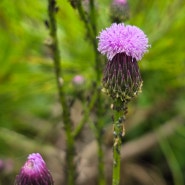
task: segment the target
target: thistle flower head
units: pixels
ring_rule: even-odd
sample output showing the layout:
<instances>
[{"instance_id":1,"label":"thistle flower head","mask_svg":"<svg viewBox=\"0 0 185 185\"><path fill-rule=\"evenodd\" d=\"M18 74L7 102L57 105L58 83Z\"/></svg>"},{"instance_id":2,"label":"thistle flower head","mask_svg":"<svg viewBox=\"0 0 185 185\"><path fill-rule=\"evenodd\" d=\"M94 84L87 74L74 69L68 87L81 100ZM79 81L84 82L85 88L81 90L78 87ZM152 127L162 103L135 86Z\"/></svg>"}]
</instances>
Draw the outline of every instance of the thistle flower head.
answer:
<instances>
[{"instance_id":1,"label":"thistle flower head","mask_svg":"<svg viewBox=\"0 0 185 185\"><path fill-rule=\"evenodd\" d=\"M53 185L53 180L51 175L48 169L47 168L46 164L43 159L39 153L33 153L28 156L27 160L24 165L21 169L19 175L17 175L16 179L14 184L17 185Z\"/></svg>"},{"instance_id":2,"label":"thistle flower head","mask_svg":"<svg viewBox=\"0 0 185 185\"><path fill-rule=\"evenodd\" d=\"M122 23L118 24L114 23L108 28L102 31L98 37L99 41L98 47L98 51L105 55L106 55L109 60L112 60L115 55L119 53L124 53L128 56L130 56L138 61L142 59L143 55L147 52L147 48L149 47L148 43L148 39L142 30L135 26L125 25Z\"/></svg>"},{"instance_id":3,"label":"thistle flower head","mask_svg":"<svg viewBox=\"0 0 185 185\"><path fill-rule=\"evenodd\" d=\"M142 85L142 81L137 61L141 60L145 52L146 53L149 46L148 43L148 39L142 30L135 26L128 26L130 25L125 26L123 23L119 24L114 23L111 27L106 29L102 31L98 37L99 41L98 46L98 50L103 54L107 56L108 60L105 67L103 79L103 90L114 99L118 98L122 101L129 100L133 97L137 95L141 90Z\"/></svg>"}]
</instances>

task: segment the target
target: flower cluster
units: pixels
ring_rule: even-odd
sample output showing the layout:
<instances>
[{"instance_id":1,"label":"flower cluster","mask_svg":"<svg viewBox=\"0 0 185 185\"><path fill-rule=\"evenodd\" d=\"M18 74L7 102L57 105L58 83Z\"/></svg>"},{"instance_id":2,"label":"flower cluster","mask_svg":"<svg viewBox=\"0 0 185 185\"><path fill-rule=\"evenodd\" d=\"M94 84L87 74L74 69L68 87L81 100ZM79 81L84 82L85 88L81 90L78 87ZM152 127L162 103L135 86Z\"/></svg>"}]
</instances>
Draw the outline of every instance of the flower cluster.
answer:
<instances>
[{"instance_id":1,"label":"flower cluster","mask_svg":"<svg viewBox=\"0 0 185 185\"><path fill-rule=\"evenodd\" d=\"M108 60L105 68L104 73L103 81L104 91L113 98L120 98L123 102L126 98L128 100L132 97L136 95L141 91L142 81L137 61L141 60L143 56L148 50L149 45L148 44L148 39L142 30L135 26L125 25L122 23L118 24L114 23L108 28L102 31L98 37L99 41L98 46L98 51L107 56Z\"/></svg>"},{"instance_id":2,"label":"flower cluster","mask_svg":"<svg viewBox=\"0 0 185 185\"><path fill-rule=\"evenodd\" d=\"M16 178L14 184L17 185L53 185L53 180L51 175L48 169L47 168L46 164L43 159L39 153L34 153L29 155L26 162L22 168L21 169L19 175L18 174Z\"/></svg>"}]
</instances>

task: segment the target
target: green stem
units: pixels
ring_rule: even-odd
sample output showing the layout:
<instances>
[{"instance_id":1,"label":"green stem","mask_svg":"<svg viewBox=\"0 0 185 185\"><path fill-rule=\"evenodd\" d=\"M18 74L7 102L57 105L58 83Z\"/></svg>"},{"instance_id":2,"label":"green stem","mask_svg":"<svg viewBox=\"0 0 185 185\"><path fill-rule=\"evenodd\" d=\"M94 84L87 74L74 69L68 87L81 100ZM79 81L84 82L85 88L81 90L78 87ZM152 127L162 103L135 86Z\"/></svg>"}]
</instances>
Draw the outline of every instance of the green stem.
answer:
<instances>
[{"instance_id":1,"label":"green stem","mask_svg":"<svg viewBox=\"0 0 185 185\"><path fill-rule=\"evenodd\" d=\"M95 92L91 98L91 100L88 106L85 110L85 112L83 118L76 128L75 129L73 133L73 137L76 138L78 136L82 129L85 123L86 123L89 118L90 113L94 107L95 103L97 99L97 92Z\"/></svg>"},{"instance_id":2,"label":"green stem","mask_svg":"<svg viewBox=\"0 0 185 185\"><path fill-rule=\"evenodd\" d=\"M106 183L105 179L104 166L104 156L103 149L102 138L98 143L98 159L99 163L98 164L98 173L99 171L98 184L101 185L105 185Z\"/></svg>"},{"instance_id":3,"label":"green stem","mask_svg":"<svg viewBox=\"0 0 185 185\"><path fill-rule=\"evenodd\" d=\"M106 183L105 179L104 164L104 160L103 143L103 128L104 124L103 119L103 113L102 100L101 93L98 89L98 95L96 103L97 110L96 112L97 120L95 124L95 131L96 137L98 144L98 184L101 185L105 185Z\"/></svg>"},{"instance_id":4,"label":"green stem","mask_svg":"<svg viewBox=\"0 0 185 185\"><path fill-rule=\"evenodd\" d=\"M94 0L90 0L90 21L93 33L94 33L94 35L91 39L91 40L93 47L95 55L95 69L97 76L97 81L99 82L101 78L101 72L102 74L101 65L100 55L97 49L98 46L96 37L97 35L97 21L96 16L97 18L97 12L96 12Z\"/></svg>"},{"instance_id":5,"label":"green stem","mask_svg":"<svg viewBox=\"0 0 185 185\"><path fill-rule=\"evenodd\" d=\"M98 132L99 137L97 138L98 146L98 184L101 185L105 185L106 183L105 176L104 161L104 156L103 145L103 141L102 126L99 130L96 128L97 131L95 132ZM100 124L100 122L97 123Z\"/></svg>"},{"instance_id":6,"label":"green stem","mask_svg":"<svg viewBox=\"0 0 185 185\"><path fill-rule=\"evenodd\" d=\"M121 153L122 137L123 137L125 133L124 130L124 126L123 121L125 121L125 118L127 110L127 102L124 102L117 100L114 103L113 107L114 111L114 115L113 132L114 137L113 148L113 172L112 181L112 185L119 185L120 181L120 176L121 158Z\"/></svg>"},{"instance_id":7,"label":"green stem","mask_svg":"<svg viewBox=\"0 0 185 185\"><path fill-rule=\"evenodd\" d=\"M91 0L89 1L90 5L90 21L91 25L94 35L95 36L91 38L91 40L93 47L95 55L95 65L94 69L96 72L96 84L98 92L98 94L96 102L97 111L96 112L97 118L96 129L95 131L97 136L98 148L98 184L100 185L104 185L106 184L104 166L104 161L103 142L103 133L102 135L103 130L103 126L104 126L102 118L103 115L102 110L103 110L102 103L102 98L101 93L99 90L99 85L101 77L101 65L100 56L97 50L97 46L98 46L96 37L97 33L97 27L96 12L97 14L95 7L94 0Z\"/></svg>"},{"instance_id":8,"label":"green stem","mask_svg":"<svg viewBox=\"0 0 185 185\"><path fill-rule=\"evenodd\" d=\"M70 118L70 110L67 104L66 97L66 96L63 89L63 85L61 81L62 71L60 63L60 55L58 43L57 34L57 27L55 15L56 15L56 1L54 0L48 0L48 7L49 23L50 35L52 40L51 47L50 45L53 55L54 66L56 78L59 97L60 102L63 109L63 115L64 127L67 139L66 143L66 153L67 173L67 177L66 177L68 185L74 185L75 174L75 170L73 161L74 157L74 139L71 133L72 133L72 124Z\"/></svg>"},{"instance_id":9,"label":"green stem","mask_svg":"<svg viewBox=\"0 0 185 185\"><path fill-rule=\"evenodd\" d=\"M89 4L90 2L90 17L92 28L95 34L97 33L96 22L96 12L95 7L94 0L90 0Z\"/></svg>"},{"instance_id":10,"label":"green stem","mask_svg":"<svg viewBox=\"0 0 185 185\"><path fill-rule=\"evenodd\" d=\"M171 171L174 183L174 185L183 185L184 183L183 173L182 173L180 165L175 154L168 141L169 140L160 140L160 142L159 143L162 150L166 158L166 159ZM164 136L160 136L160 132L159 134L159 138Z\"/></svg>"},{"instance_id":11,"label":"green stem","mask_svg":"<svg viewBox=\"0 0 185 185\"><path fill-rule=\"evenodd\" d=\"M90 10L89 11L89 18L85 13L84 11L80 0L77 7L78 9L79 14L81 18L84 23L87 30L87 34L92 44L95 55L95 64L94 69L96 73L96 79L95 86L98 92L97 91L97 96L95 100L96 112L97 119L98 119L95 124L96 125L96 129L94 129L94 130L98 144L98 184L101 185L105 185L104 163L103 143L103 136L102 132L103 128L102 118L101 117L103 116L102 111L102 100L101 93L99 89L99 87L101 76L101 65L100 56L97 50L97 41L96 37L97 33L96 11L95 7L94 0L90 0L89 3ZM82 125L79 125L79 129L80 127Z\"/></svg>"},{"instance_id":12,"label":"green stem","mask_svg":"<svg viewBox=\"0 0 185 185\"><path fill-rule=\"evenodd\" d=\"M95 33L94 32L90 24L89 23L89 22L83 9L82 5L81 0L79 0L78 5L77 3L77 7L80 17L84 23L87 30L88 36L89 36L91 40L95 40L93 39L97 36L93 34Z\"/></svg>"}]
</instances>

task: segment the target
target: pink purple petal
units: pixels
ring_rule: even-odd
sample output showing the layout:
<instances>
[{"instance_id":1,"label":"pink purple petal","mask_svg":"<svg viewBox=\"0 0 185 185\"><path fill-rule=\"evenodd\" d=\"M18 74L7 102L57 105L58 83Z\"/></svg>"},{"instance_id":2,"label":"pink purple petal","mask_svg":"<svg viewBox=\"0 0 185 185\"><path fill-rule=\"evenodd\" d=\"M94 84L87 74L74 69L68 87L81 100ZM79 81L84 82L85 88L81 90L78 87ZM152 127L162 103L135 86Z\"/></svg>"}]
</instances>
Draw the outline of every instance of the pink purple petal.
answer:
<instances>
[{"instance_id":1,"label":"pink purple petal","mask_svg":"<svg viewBox=\"0 0 185 185\"><path fill-rule=\"evenodd\" d=\"M98 51L105 55L106 55L109 60L112 60L114 56L118 53L124 53L128 56L130 56L134 58L138 61L142 59L143 55L148 51L149 44L148 46L148 39L147 37L142 30L135 26L125 25L122 23L118 24L114 23L110 27L103 30L97 38L99 39L98 47Z\"/></svg>"}]
</instances>

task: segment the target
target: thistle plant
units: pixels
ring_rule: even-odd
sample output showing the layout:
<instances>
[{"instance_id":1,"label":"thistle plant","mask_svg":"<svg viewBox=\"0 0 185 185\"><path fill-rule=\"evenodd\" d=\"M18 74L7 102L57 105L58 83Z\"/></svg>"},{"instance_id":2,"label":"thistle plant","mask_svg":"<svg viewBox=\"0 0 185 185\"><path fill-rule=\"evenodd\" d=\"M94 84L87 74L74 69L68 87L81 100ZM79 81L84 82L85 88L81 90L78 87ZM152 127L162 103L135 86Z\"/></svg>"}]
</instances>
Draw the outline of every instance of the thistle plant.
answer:
<instances>
[{"instance_id":1,"label":"thistle plant","mask_svg":"<svg viewBox=\"0 0 185 185\"><path fill-rule=\"evenodd\" d=\"M99 179L98 177L99 184L104 185L105 181L103 161L103 156L102 143L103 137L101 133L103 128L103 123L100 118L102 114L101 95L100 91L96 91L93 95L89 103L89 107L84 112L84 116L80 122L77 127L73 128L73 124L70 115L70 107L67 101L67 96L64 90L63 83L60 82L63 76L63 72L61 66L61 61L57 33L56 10L58 9L56 4L56 0L48 0L48 9L49 21L48 19L51 40L53 40L49 46L52 51L53 55L53 59L56 78L57 85L58 89L60 103L63 109L63 113L62 117L64 124L64 128L66 136L66 184L71 185L75 185L76 171L76 163L74 162L75 152L75 140L85 124L89 117L90 112L95 105L97 109L96 114L99 119L96 121L96 125L97 125L95 134L98 142L98 158L99 164L98 168L99 172ZM88 15L84 10L81 0L70 0L72 7L78 10L81 19L84 23L87 30L87 34L90 38L90 41L93 46L93 48L95 55L95 64L94 66L96 73L95 89L99 89L98 88L101 73L100 69L99 54L97 51L96 28L96 21L94 0L90 0L88 3L89 9ZM75 83L80 80L78 75Z\"/></svg>"},{"instance_id":2,"label":"thistle plant","mask_svg":"<svg viewBox=\"0 0 185 185\"><path fill-rule=\"evenodd\" d=\"M102 31L98 37L99 41L98 46L98 51L107 56L108 61L107 62L104 70L103 81L103 87L102 91L112 98L113 101L112 108L114 112L113 135L114 135L113 150L113 170L112 185L118 185L120 181L120 154L122 139L125 133L124 123L127 111L127 107L128 103L133 97L137 96L141 89L143 82L140 73L139 67L137 62L142 59L143 55L148 51L148 39L142 30L135 26L125 25L122 23L118 24L114 23L108 28Z\"/></svg>"},{"instance_id":3,"label":"thistle plant","mask_svg":"<svg viewBox=\"0 0 185 185\"><path fill-rule=\"evenodd\" d=\"M97 33L97 13L95 0L78 0L76 1L70 0L70 2L73 7L74 8L78 10L79 15L81 19L84 23L86 31L87 36L88 34L88 39L93 47L94 55L95 58L94 63L95 80L92 85L93 90L93 94L91 98L91 101L89 105L89 109L86 110L91 110L91 107L96 107L95 113L97 117L97 119L92 125L91 123L91 127L96 138L98 146L98 184L101 185L105 185L106 181L105 182L104 163L103 141L103 133L102 135L104 123L103 120L103 102L100 90L101 74L101 62L100 55L97 50L97 41L96 37ZM79 127L77 127L76 131L80 131L83 125L79 123Z\"/></svg>"},{"instance_id":4,"label":"thistle plant","mask_svg":"<svg viewBox=\"0 0 185 185\"><path fill-rule=\"evenodd\" d=\"M53 179L47 167L45 162L42 157L39 153L33 153L28 156L27 160L22 168L21 168L20 172L16 177L14 185L53 185Z\"/></svg>"},{"instance_id":5,"label":"thistle plant","mask_svg":"<svg viewBox=\"0 0 185 185\"><path fill-rule=\"evenodd\" d=\"M75 181L75 173L74 154L75 154L74 139L72 131L72 122L70 118L70 108L66 99L66 94L64 90L62 76L63 78L63 72L61 66L61 61L59 47L57 33L57 28L56 15L58 8L56 1L57 0L48 0L48 20L50 35L51 39L51 43L48 45L51 50L54 66L56 80L57 86L58 91L59 101L63 109L62 119L63 119L64 124L64 128L66 136L66 164L67 162L66 178L67 184L73 185Z\"/></svg>"}]
</instances>

